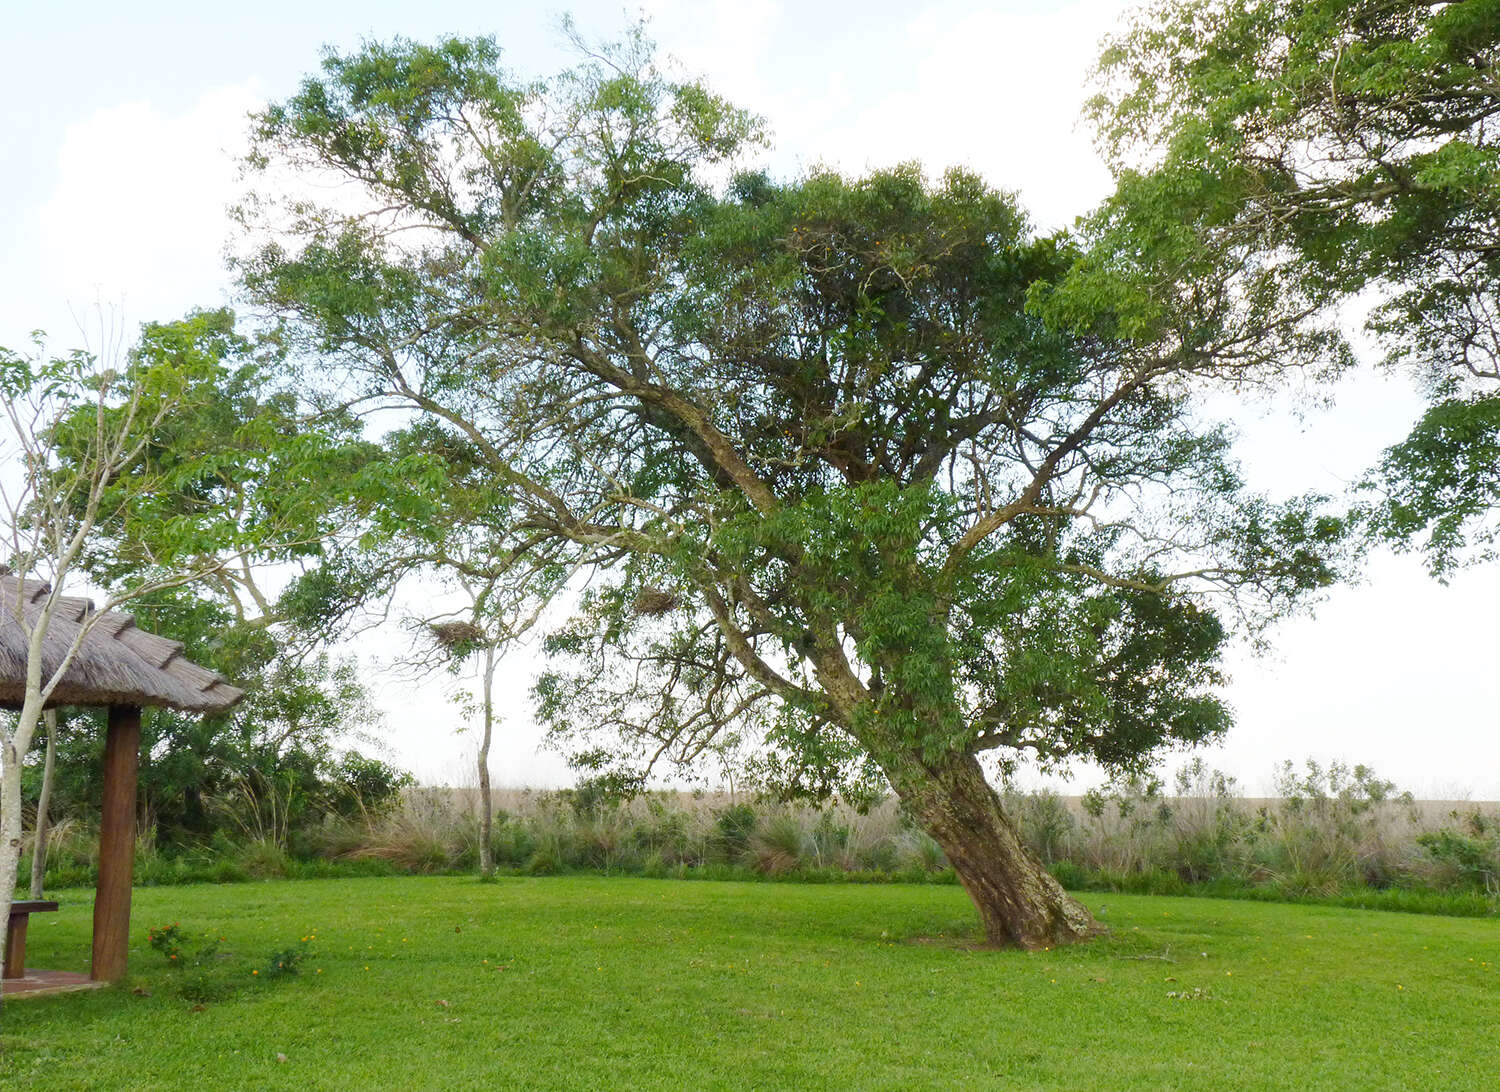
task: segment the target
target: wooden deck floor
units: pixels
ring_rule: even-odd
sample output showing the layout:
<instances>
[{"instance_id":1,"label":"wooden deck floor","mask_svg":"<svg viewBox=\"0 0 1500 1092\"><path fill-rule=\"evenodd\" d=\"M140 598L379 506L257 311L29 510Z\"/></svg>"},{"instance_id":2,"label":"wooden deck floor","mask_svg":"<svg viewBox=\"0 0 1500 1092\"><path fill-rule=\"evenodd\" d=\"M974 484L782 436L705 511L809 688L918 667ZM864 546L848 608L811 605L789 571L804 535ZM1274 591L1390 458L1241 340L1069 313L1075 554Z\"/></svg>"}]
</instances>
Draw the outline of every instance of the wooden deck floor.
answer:
<instances>
[{"instance_id":1,"label":"wooden deck floor","mask_svg":"<svg viewBox=\"0 0 1500 1092\"><path fill-rule=\"evenodd\" d=\"M26 997L99 988L108 983L92 980L86 975L72 972L44 970L35 968L27 968L23 977L0 979L0 993L7 1001Z\"/></svg>"}]
</instances>

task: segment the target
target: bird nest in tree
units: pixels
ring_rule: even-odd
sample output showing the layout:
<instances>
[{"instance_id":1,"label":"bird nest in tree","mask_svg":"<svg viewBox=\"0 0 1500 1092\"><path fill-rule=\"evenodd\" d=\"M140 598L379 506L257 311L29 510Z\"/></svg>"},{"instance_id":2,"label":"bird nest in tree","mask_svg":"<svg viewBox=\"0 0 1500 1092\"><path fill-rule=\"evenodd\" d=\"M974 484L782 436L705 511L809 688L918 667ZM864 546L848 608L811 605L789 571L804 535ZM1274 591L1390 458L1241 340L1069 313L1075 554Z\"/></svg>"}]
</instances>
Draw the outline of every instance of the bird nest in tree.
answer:
<instances>
[{"instance_id":1,"label":"bird nest in tree","mask_svg":"<svg viewBox=\"0 0 1500 1092\"><path fill-rule=\"evenodd\" d=\"M483 631L474 622L462 621L431 623L429 629L437 643L447 649L471 646L481 641L483 637Z\"/></svg>"},{"instance_id":2,"label":"bird nest in tree","mask_svg":"<svg viewBox=\"0 0 1500 1092\"><path fill-rule=\"evenodd\" d=\"M681 602L680 596L673 592L658 588L647 586L638 593L632 604L632 609L636 614L651 616L666 614L677 608Z\"/></svg>"}]
</instances>

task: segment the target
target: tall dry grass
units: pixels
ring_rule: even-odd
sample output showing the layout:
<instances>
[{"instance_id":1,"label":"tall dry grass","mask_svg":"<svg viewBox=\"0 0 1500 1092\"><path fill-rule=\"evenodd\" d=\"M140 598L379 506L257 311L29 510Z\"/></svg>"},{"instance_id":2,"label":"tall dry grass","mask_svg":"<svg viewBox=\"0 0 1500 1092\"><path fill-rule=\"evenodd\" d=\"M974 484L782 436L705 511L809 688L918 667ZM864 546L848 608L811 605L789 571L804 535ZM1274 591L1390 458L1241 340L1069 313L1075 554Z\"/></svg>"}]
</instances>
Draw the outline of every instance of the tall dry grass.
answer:
<instances>
[{"instance_id":1,"label":"tall dry grass","mask_svg":"<svg viewBox=\"0 0 1500 1092\"><path fill-rule=\"evenodd\" d=\"M1288 897L1318 896L1356 889L1402 888L1468 892L1500 901L1500 807L1416 801L1362 767L1285 764L1278 773L1276 798L1243 797L1234 781L1196 761L1183 768L1170 788L1151 779L1134 779L1079 797L1005 790L1004 801L1026 844L1068 884L1169 890L1203 884L1248 888ZM938 846L912 823L891 796L865 812L840 804L821 808L748 799L743 793L657 791L621 802L586 784L572 790L497 789L494 793L493 855L500 869L537 874L582 870L660 875L749 875L814 878L944 878L948 867ZM145 883L318 874L321 867L412 873L475 869L478 864L478 792L470 787L408 787L395 807L343 817L323 815L313 825L289 829L286 809L262 798L237 797L238 818L203 846L156 847L147 832L138 850L137 874ZM49 883L85 881L92 871L97 841L93 823L63 816L48 835Z\"/></svg>"}]
</instances>

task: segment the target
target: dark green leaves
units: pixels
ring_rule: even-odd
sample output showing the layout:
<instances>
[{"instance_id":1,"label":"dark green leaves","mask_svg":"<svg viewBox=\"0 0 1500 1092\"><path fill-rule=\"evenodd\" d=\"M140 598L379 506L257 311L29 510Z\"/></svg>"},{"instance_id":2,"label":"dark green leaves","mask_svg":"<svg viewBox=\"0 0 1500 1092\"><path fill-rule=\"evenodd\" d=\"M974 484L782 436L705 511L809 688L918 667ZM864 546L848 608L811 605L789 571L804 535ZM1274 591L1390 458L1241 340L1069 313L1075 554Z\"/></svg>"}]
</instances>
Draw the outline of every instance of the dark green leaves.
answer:
<instances>
[{"instance_id":1,"label":"dark green leaves","mask_svg":"<svg viewBox=\"0 0 1500 1092\"><path fill-rule=\"evenodd\" d=\"M825 792L838 778L996 747L1051 762L1082 754L1117 767L1221 731L1227 717L1213 695L1226 630L1204 593L1219 593L1260 622L1325 582L1336 533L1243 497L1224 433L1196 417L1191 397L1210 382L1268 378L1287 366L1337 356L1337 344L1303 328L1299 283L1216 235L1240 207L1201 171L1138 181L1137 203L1111 206L1078 235L1035 239L1013 197L962 170L932 181L914 164L851 179L826 170L786 181L753 171L714 181L760 138L756 121L699 86L663 75L638 30L550 82L521 85L474 43L373 46L330 62L296 99L267 113L260 148L268 160L338 171L355 182L338 204L262 221L274 236L242 265L248 288L286 317L297 346L317 356L328 395L411 415L393 446L425 469L392 495L494 545L573 563L595 574L577 613L548 643L557 663L537 689L542 714L559 738L635 778L655 761L686 762L759 746L767 778L791 791ZM1213 229L1181 223L1188 205Z\"/></svg>"},{"instance_id":2,"label":"dark green leaves","mask_svg":"<svg viewBox=\"0 0 1500 1092\"><path fill-rule=\"evenodd\" d=\"M1371 513L1373 530L1389 543L1423 551L1435 576L1447 575L1460 563L1492 557L1497 528L1494 514L1500 510L1500 396L1446 399L1431 406L1407 438L1387 451L1369 486L1385 495Z\"/></svg>"}]
</instances>

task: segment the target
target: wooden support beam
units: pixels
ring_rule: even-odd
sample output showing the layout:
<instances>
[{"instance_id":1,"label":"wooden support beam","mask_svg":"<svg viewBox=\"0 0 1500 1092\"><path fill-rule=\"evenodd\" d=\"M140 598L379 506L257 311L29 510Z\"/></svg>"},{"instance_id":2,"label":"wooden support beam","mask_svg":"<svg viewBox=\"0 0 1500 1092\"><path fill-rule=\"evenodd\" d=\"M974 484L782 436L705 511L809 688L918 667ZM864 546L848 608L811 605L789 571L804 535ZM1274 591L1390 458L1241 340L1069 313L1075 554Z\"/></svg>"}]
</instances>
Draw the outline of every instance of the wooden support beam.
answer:
<instances>
[{"instance_id":1,"label":"wooden support beam","mask_svg":"<svg viewBox=\"0 0 1500 1092\"><path fill-rule=\"evenodd\" d=\"M26 937L30 913L56 911L59 903L49 900L13 900L11 904L5 942L3 971L0 971L0 979L21 979L26 977L25 959Z\"/></svg>"},{"instance_id":2,"label":"wooden support beam","mask_svg":"<svg viewBox=\"0 0 1500 1092\"><path fill-rule=\"evenodd\" d=\"M139 707L111 706L108 712L108 726L104 759L98 877L94 910L91 978L97 981L117 981L125 975L128 953L131 894L136 830L136 802L142 715Z\"/></svg>"}]
</instances>

